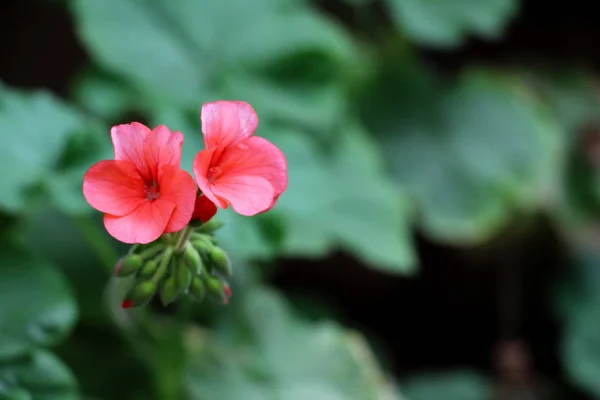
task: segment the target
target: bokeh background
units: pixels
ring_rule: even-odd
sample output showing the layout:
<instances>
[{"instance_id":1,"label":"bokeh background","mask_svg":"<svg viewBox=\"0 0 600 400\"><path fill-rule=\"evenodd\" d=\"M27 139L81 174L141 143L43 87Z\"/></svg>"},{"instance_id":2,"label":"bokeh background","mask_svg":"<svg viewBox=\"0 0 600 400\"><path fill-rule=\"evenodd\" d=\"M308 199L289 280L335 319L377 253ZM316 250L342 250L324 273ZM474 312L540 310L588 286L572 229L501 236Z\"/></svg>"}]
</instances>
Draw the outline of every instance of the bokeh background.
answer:
<instances>
[{"instance_id":1,"label":"bokeh background","mask_svg":"<svg viewBox=\"0 0 600 400\"><path fill-rule=\"evenodd\" d=\"M489 0L1 0L0 15L0 399L247 400L523 400L600 398L600 107L596 80L600 61L600 26L593 1ZM151 126L165 124L186 134L182 166L190 170L193 156L202 146L199 113L202 102L237 98L253 104L261 120L257 134L277 143L289 159L289 188L271 212L249 219L221 210L217 217L227 223L217 236L234 261L233 296L229 305L180 302L166 309L158 304L128 313L118 308L124 288L110 276L117 260L127 249L104 232L100 215L86 204L81 193L82 173L96 161L111 157L109 126L136 120Z\"/></svg>"}]
</instances>

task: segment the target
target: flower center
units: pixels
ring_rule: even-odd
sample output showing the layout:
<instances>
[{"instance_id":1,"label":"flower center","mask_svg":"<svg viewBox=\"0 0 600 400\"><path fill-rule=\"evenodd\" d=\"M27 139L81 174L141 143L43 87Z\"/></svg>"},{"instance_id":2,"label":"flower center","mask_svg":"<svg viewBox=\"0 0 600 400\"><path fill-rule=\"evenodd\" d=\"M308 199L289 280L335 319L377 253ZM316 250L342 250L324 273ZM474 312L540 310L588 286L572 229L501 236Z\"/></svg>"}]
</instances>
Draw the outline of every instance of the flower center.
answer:
<instances>
[{"instance_id":1,"label":"flower center","mask_svg":"<svg viewBox=\"0 0 600 400\"><path fill-rule=\"evenodd\" d=\"M156 181L152 181L152 183L145 186L145 191L146 199L151 200L155 200L159 198L160 194L158 184Z\"/></svg>"},{"instance_id":2,"label":"flower center","mask_svg":"<svg viewBox=\"0 0 600 400\"><path fill-rule=\"evenodd\" d=\"M208 169L207 179L208 178L209 183L214 183L215 181L221 173L221 168L219 167L212 167Z\"/></svg>"}]
</instances>

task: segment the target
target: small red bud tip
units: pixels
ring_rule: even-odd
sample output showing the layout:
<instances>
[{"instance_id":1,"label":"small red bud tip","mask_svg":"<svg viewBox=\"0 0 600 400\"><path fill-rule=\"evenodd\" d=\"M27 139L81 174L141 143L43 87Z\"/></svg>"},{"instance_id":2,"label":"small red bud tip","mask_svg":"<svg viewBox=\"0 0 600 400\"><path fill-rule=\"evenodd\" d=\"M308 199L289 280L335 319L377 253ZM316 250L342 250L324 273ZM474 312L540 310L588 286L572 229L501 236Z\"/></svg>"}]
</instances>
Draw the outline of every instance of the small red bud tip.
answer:
<instances>
[{"instance_id":1,"label":"small red bud tip","mask_svg":"<svg viewBox=\"0 0 600 400\"><path fill-rule=\"evenodd\" d=\"M228 284L226 282L224 285L224 293L225 295L224 304L228 304L229 302L229 298L231 297L232 293L232 292Z\"/></svg>"},{"instance_id":2,"label":"small red bud tip","mask_svg":"<svg viewBox=\"0 0 600 400\"><path fill-rule=\"evenodd\" d=\"M199 195L196 199L192 220L199 220L204 223L208 222L217 212L217 207L204 195Z\"/></svg>"},{"instance_id":3,"label":"small red bud tip","mask_svg":"<svg viewBox=\"0 0 600 400\"><path fill-rule=\"evenodd\" d=\"M123 263L122 259L120 259L115 266L114 271L114 275L117 276L119 271L122 266Z\"/></svg>"},{"instance_id":4,"label":"small red bud tip","mask_svg":"<svg viewBox=\"0 0 600 400\"><path fill-rule=\"evenodd\" d=\"M131 308L132 304L132 301L128 299L127 299L123 301L121 306L123 309L127 309Z\"/></svg>"}]
</instances>

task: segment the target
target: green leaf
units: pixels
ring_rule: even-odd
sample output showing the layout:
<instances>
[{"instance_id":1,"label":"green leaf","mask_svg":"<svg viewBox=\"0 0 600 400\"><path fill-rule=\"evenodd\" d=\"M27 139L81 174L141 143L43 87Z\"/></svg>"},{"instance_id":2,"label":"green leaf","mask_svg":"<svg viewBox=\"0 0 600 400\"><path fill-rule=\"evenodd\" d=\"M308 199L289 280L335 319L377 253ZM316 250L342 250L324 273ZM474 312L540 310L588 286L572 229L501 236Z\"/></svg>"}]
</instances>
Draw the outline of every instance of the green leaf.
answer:
<instances>
[{"instance_id":1,"label":"green leaf","mask_svg":"<svg viewBox=\"0 0 600 400\"><path fill-rule=\"evenodd\" d=\"M400 74L382 75L382 86L365 100L365 116L369 125L382 141L388 161L399 184L415 198L422 213L422 222L429 234L440 239L459 243L485 240L497 231L518 208L534 207L552 180L558 179L560 161L561 141L558 128L548 116L541 113L539 106L523 89L519 82L510 78L483 72L473 71L464 75L455 87L446 89L426 76L400 70ZM396 98L390 98L390 93L396 93Z\"/></svg>"},{"instance_id":2,"label":"green leaf","mask_svg":"<svg viewBox=\"0 0 600 400\"><path fill-rule=\"evenodd\" d=\"M0 207L10 212L17 212L23 210L27 207L29 198L28 193L45 179L57 165L70 135L82 126L82 121L77 112L46 92L40 91L29 93L24 93L10 89L0 83L0 130L5 136L4 145L0 149L0 180L2 187L0 194Z\"/></svg>"},{"instance_id":3,"label":"green leaf","mask_svg":"<svg viewBox=\"0 0 600 400\"><path fill-rule=\"evenodd\" d=\"M241 2L230 0L215 2L151 0L109 0L100 2L93 0L76 0L75 9L80 35L101 66L126 78L157 102L199 109L200 103L222 83L222 78L236 73L240 66L255 69L264 69L297 53L320 54L331 60L341 70L344 63L354 56L354 47L341 28L326 19L302 2L294 1L259 0L251 2Z\"/></svg>"},{"instance_id":4,"label":"green leaf","mask_svg":"<svg viewBox=\"0 0 600 400\"><path fill-rule=\"evenodd\" d=\"M562 359L569 377L574 383L596 397L600 396L600 328L596 322L600 316L600 297L598 289L600 285L600 255L595 247L578 255L576 262L571 270L575 277L571 282L571 296L562 297L563 302L558 305L565 322L562 347Z\"/></svg>"},{"instance_id":5,"label":"green leaf","mask_svg":"<svg viewBox=\"0 0 600 400\"><path fill-rule=\"evenodd\" d=\"M416 263L410 237L410 216L412 211L406 196L397 190L393 182L385 175L378 148L358 126L350 124L345 128L337 141L330 157L321 157L317 150L299 133L278 131L277 135L272 135L273 141L282 149L288 161L289 177L288 189L281 197L275 209L284 215L286 231L283 241L283 251L287 254L319 256L340 245L374 267L397 273L411 273Z\"/></svg>"},{"instance_id":6,"label":"green leaf","mask_svg":"<svg viewBox=\"0 0 600 400\"><path fill-rule=\"evenodd\" d=\"M489 39L498 38L502 34L505 27L518 10L518 0L464 0L460 2L452 2L441 0L387 0L392 16L395 21L411 39L423 45L435 47L455 47L461 44L470 33Z\"/></svg>"},{"instance_id":7,"label":"green leaf","mask_svg":"<svg viewBox=\"0 0 600 400\"><path fill-rule=\"evenodd\" d=\"M74 133L69 139L60 161L55 171L47 177L45 183L51 204L58 209L70 215L78 215L96 212L87 202L83 196L82 187L83 177L86 171L96 162L113 158L113 150L109 138L109 127L94 120L88 120L85 129Z\"/></svg>"},{"instance_id":8,"label":"green leaf","mask_svg":"<svg viewBox=\"0 0 600 400\"><path fill-rule=\"evenodd\" d=\"M70 370L52 353L42 350L38 350L19 358L4 361L0 363L0 398L7 399L74 400L79 399L76 380Z\"/></svg>"},{"instance_id":9,"label":"green leaf","mask_svg":"<svg viewBox=\"0 0 600 400\"><path fill-rule=\"evenodd\" d=\"M233 324L223 324L223 331L215 332L202 347L207 351L195 359L187 372L186 383L189 393L194 398L213 397L217 398L272 399L285 400L316 399L320 400L363 399L395 399L399 398L375 362L365 342L358 334L346 332L333 323L313 324L297 319L278 295L263 288L256 288L245 295L238 303L242 308L240 312L244 320ZM248 338L240 336L248 328Z\"/></svg>"},{"instance_id":10,"label":"green leaf","mask_svg":"<svg viewBox=\"0 0 600 400\"><path fill-rule=\"evenodd\" d=\"M113 120L121 116L130 109L135 109L140 101L139 96L130 86L127 82L124 82L108 73L95 69L84 71L74 82L73 97L76 103L86 110L93 113L97 116Z\"/></svg>"},{"instance_id":11,"label":"green leaf","mask_svg":"<svg viewBox=\"0 0 600 400\"><path fill-rule=\"evenodd\" d=\"M413 377L402 384L403 392L409 400L430 400L434 399L455 400L485 400L493 398L493 388L489 380L477 373L470 371L457 370L447 372L431 373Z\"/></svg>"},{"instance_id":12,"label":"green leaf","mask_svg":"<svg viewBox=\"0 0 600 400\"><path fill-rule=\"evenodd\" d=\"M37 346L48 346L56 344L66 336L75 322L77 315L77 309L70 288L62 277L53 267L34 260L30 260L15 256L3 255L0 265L0 338L0 359L16 356Z\"/></svg>"}]
</instances>

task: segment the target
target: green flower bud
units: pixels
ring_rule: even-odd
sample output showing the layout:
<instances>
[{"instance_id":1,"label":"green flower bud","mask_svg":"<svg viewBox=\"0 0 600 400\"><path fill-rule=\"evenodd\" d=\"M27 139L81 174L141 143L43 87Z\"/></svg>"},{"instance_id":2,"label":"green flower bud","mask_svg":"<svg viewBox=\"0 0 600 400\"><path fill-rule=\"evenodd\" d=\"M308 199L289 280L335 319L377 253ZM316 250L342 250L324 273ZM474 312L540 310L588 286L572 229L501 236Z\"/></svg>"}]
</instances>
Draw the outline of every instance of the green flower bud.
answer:
<instances>
[{"instance_id":1,"label":"green flower bud","mask_svg":"<svg viewBox=\"0 0 600 400\"><path fill-rule=\"evenodd\" d=\"M205 248L209 249L211 248L215 245L215 241L213 237L207 234L197 233L193 233L190 237L190 241L195 244L197 244L198 245L194 247Z\"/></svg>"},{"instance_id":2,"label":"green flower bud","mask_svg":"<svg viewBox=\"0 0 600 400\"><path fill-rule=\"evenodd\" d=\"M194 246L189 242L187 242L185 248L183 255L185 262L195 274L199 274L202 269L202 261L200 255Z\"/></svg>"},{"instance_id":3,"label":"green flower bud","mask_svg":"<svg viewBox=\"0 0 600 400\"><path fill-rule=\"evenodd\" d=\"M142 281L137 284L130 290L126 296L125 300L122 305L123 308L138 307L143 305L147 303L151 300L155 293L157 289L157 284L153 281Z\"/></svg>"},{"instance_id":4,"label":"green flower bud","mask_svg":"<svg viewBox=\"0 0 600 400\"><path fill-rule=\"evenodd\" d=\"M157 271L159 263L159 259L155 258L146 262L144 266L140 269L139 277L143 279L148 279L152 278L156 271Z\"/></svg>"},{"instance_id":5,"label":"green flower bud","mask_svg":"<svg viewBox=\"0 0 600 400\"><path fill-rule=\"evenodd\" d=\"M175 271L178 290L183 293L187 293L188 290L192 281L193 275L191 268L187 266L183 259L176 259L175 262Z\"/></svg>"},{"instance_id":6,"label":"green flower bud","mask_svg":"<svg viewBox=\"0 0 600 400\"><path fill-rule=\"evenodd\" d=\"M177 296L178 292L178 286L176 278L170 275L166 280L164 280L161 286L160 291L160 295L162 303L166 306L175 300Z\"/></svg>"},{"instance_id":7,"label":"green flower bud","mask_svg":"<svg viewBox=\"0 0 600 400\"><path fill-rule=\"evenodd\" d=\"M204 298L206 294L206 289L203 280L198 276L194 276L193 278L189 289L190 293L194 296L197 301L202 301Z\"/></svg>"},{"instance_id":8,"label":"green flower bud","mask_svg":"<svg viewBox=\"0 0 600 400\"><path fill-rule=\"evenodd\" d=\"M212 233L224 226L224 223L221 221L213 218L207 222L201 225L197 230L198 232L207 233Z\"/></svg>"},{"instance_id":9,"label":"green flower bud","mask_svg":"<svg viewBox=\"0 0 600 400\"><path fill-rule=\"evenodd\" d=\"M210 258L218 272L227 276L232 276L232 268L231 263L227 255L221 248L217 247L213 247L209 254Z\"/></svg>"},{"instance_id":10,"label":"green flower bud","mask_svg":"<svg viewBox=\"0 0 600 400\"><path fill-rule=\"evenodd\" d=\"M142 266L143 260L139 255L131 254L124 257L121 261L119 267L116 272L116 275L120 277L124 277L132 275Z\"/></svg>"},{"instance_id":11,"label":"green flower bud","mask_svg":"<svg viewBox=\"0 0 600 400\"><path fill-rule=\"evenodd\" d=\"M210 296L216 300L221 301L219 302L227 303L229 298L231 295L231 291L228 284L220 279L216 277L207 276L204 279L207 290Z\"/></svg>"}]
</instances>

